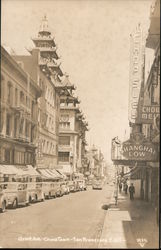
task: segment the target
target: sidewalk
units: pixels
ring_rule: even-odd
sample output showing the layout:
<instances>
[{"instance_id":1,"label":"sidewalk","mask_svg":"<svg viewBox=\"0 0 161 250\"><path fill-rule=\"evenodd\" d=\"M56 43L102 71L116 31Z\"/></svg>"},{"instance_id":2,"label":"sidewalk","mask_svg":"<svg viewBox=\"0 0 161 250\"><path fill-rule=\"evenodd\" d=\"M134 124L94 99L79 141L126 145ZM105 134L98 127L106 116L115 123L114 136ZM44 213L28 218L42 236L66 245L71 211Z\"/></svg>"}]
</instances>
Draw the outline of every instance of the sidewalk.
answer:
<instances>
[{"instance_id":1,"label":"sidewalk","mask_svg":"<svg viewBox=\"0 0 161 250\"><path fill-rule=\"evenodd\" d=\"M104 248L108 249L113 248L125 248L129 249L133 248L142 249L142 248L147 249L159 249L159 227L157 227L156 221L155 212L152 208L149 203L141 200L137 199L130 201L129 196L122 193L118 197L118 203L116 206L113 196L111 199L109 208L105 219L101 237L100 239L99 248Z\"/></svg>"}]
</instances>

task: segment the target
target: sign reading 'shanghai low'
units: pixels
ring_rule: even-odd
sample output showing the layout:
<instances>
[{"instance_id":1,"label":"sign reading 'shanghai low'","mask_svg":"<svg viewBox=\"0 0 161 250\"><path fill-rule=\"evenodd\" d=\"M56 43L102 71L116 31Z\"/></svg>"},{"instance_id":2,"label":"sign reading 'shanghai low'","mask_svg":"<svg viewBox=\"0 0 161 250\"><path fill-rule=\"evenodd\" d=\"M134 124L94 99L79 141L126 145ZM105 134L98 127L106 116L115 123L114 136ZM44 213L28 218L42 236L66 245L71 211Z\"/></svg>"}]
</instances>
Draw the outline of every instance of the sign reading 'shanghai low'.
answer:
<instances>
[{"instance_id":1,"label":"sign reading 'shanghai low'","mask_svg":"<svg viewBox=\"0 0 161 250\"><path fill-rule=\"evenodd\" d=\"M123 156L127 159L129 160L142 161L156 161L158 160L158 156L157 149L156 145L155 145L151 143L136 143L138 144L126 142L124 144L123 142L122 152Z\"/></svg>"}]
</instances>

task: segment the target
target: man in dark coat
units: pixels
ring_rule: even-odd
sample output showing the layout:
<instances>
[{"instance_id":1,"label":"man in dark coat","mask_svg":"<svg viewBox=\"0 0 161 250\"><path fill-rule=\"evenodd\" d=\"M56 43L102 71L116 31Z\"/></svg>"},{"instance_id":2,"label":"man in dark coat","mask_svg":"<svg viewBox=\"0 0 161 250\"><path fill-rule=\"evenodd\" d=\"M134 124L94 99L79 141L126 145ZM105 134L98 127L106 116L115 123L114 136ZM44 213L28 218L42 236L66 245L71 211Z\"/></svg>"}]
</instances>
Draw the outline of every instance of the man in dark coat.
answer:
<instances>
[{"instance_id":1,"label":"man in dark coat","mask_svg":"<svg viewBox=\"0 0 161 250\"><path fill-rule=\"evenodd\" d=\"M129 188L130 198L130 200L133 200L134 198L135 188L132 182Z\"/></svg>"}]
</instances>

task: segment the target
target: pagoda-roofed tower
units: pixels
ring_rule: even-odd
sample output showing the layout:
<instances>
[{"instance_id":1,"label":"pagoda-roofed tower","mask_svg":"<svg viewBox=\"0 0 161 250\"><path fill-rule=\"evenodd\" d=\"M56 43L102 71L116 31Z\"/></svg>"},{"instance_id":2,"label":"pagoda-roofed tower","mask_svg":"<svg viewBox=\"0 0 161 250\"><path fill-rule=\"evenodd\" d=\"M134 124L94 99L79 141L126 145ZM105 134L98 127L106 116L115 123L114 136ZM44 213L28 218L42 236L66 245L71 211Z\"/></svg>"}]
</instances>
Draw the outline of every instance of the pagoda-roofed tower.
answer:
<instances>
[{"instance_id":1,"label":"pagoda-roofed tower","mask_svg":"<svg viewBox=\"0 0 161 250\"><path fill-rule=\"evenodd\" d=\"M39 64L43 71L54 75L54 78L58 78L58 82L59 80L59 76L63 76L63 73L60 67L60 62L58 62L59 57L60 58L57 53L57 47L49 29L48 22L46 15L45 14L42 20L38 34L39 35L35 38L32 38L32 40L36 48L40 50L40 55ZM32 53L32 51L29 52Z\"/></svg>"}]
</instances>

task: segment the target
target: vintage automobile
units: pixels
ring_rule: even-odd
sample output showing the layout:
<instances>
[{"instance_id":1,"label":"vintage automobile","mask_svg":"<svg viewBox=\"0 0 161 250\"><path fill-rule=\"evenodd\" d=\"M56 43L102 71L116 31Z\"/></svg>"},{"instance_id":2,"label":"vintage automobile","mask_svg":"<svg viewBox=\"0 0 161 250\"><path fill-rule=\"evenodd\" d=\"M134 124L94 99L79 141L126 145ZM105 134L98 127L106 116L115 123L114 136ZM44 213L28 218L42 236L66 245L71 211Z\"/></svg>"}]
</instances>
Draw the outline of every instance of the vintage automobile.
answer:
<instances>
[{"instance_id":1,"label":"vintage automobile","mask_svg":"<svg viewBox=\"0 0 161 250\"><path fill-rule=\"evenodd\" d=\"M87 185L92 185L93 181L94 180L90 179L87 181Z\"/></svg>"},{"instance_id":2,"label":"vintage automobile","mask_svg":"<svg viewBox=\"0 0 161 250\"><path fill-rule=\"evenodd\" d=\"M29 205L29 197L27 189L27 185L26 183L14 182L8 182L1 184L4 193L7 198L7 207L11 207L15 209L16 208L20 205Z\"/></svg>"},{"instance_id":3,"label":"vintage automobile","mask_svg":"<svg viewBox=\"0 0 161 250\"><path fill-rule=\"evenodd\" d=\"M66 190L65 194L69 194L70 193L70 189L68 183L68 181L65 181L65 186L66 184L65 190Z\"/></svg>"},{"instance_id":4,"label":"vintage automobile","mask_svg":"<svg viewBox=\"0 0 161 250\"><path fill-rule=\"evenodd\" d=\"M75 179L74 182L74 190L75 192L80 191L79 184L79 180Z\"/></svg>"},{"instance_id":5,"label":"vintage automobile","mask_svg":"<svg viewBox=\"0 0 161 250\"><path fill-rule=\"evenodd\" d=\"M95 189L100 189L100 191L103 187L103 183L101 179L94 179L92 184L92 188Z\"/></svg>"},{"instance_id":6,"label":"vintage automobile","mask_svg":"<svg viewBox=\"0 0 161 250\"><path fill-rule=\"evenodd\" d=\"M58 181L55 181L51 182L51 187L50 196L56 198L57 196L61 196L61 194L60 183Z\"/></svg>"},{"instance_id":7,"label":"vintage automobile","mask_svg":"<svg viewBox=\"0 0 161 250\"><path fill-rule=\"evenodd\" d=\"M8 204L7 198L3 191L3 190L1 186L1 183L0 185L0 212L3 212L1 213L5 212L6 208Z\"/></svg>"},{"instance_id":8,"label":"vintage automobile","mask_svg":"<svg viewBox=\"0 0 161 250\"><path fill-rule=\"evenodd\" d=\"M36 183L34 182L27 182L26 185L27 183L27 187L29 198L29 203L31 203L37 201L36 187Z\"/></svg>"},{"instance_id":9,"label":"vintage automobile","mask_svg":"<svg viewBox=\"0 0 161 250\"><path fill-rule=\"evenodd\" d=\"M68 185L70 193L71 192L75 192L75 186L74 181L70 181L72 180L68 181Z\"/></svg>"},{"instance_id":10,"label":"vintage automobile","mask_svg":"<svg viewBox=\"0 0 161 250\"><path fill-rule=\"evenodd\" d=\"M67 183L68 182L63 181L65 182L61 182L61 190L63 195L68 194L69 194L70 190L69 191L69 187Z\"/></svg>"},{"instance_id":11,"label":"vintage automobile","mask_svg":"<svg viewBox=\"0 0 161 250\"><path fill-rule=\"evenodd\" d=\"M36 182L35 185L36 190L35 191L35 202L40 201L44 201L45 199L44 194L42 188L42 183L40 182Z\"/></svg>"},{"instance_id":12,"label":"vintage automobile","mask_svg":"<svg viewBox=\"0 0 161 250\"><path fill-rule=\"evenodd\" d=\"M81 191L87 190L87 188L85 180L79 180L78 183L80 192Z\"/></svg>"},{"instance_id":13,"label":"vintage automobile","mask_svg":"<svg viewBox=\"0 0 161 250\"><path fill-rule=\"evenodd\" d=\"M42 191L45 199L48 199L52 197L52 190L53 188L51 182L45 181L47 182L42 182Z\"/></svg>"}]
</instances>

